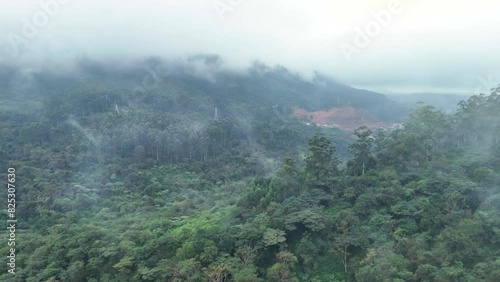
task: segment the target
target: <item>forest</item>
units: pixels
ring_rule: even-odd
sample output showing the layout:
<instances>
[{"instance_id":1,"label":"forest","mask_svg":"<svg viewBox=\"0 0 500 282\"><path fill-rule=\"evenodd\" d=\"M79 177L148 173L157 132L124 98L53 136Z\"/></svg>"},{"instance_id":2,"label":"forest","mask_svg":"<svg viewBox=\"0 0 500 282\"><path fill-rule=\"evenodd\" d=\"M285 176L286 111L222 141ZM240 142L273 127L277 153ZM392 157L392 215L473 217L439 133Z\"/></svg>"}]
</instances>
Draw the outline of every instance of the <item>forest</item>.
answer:
<instances>
[{"instance_id":1,"label":"forest","mask_svg":"<svg viewBox=\"0 0 500 282\"><path fill-rule=\"evenodd\" d=\"M61 76L34 76L30 83L20 82L15 90L24 95L11 96L4 84L0 93L0 167L3 176L10 167L16 170L17 195L16 277L12 280L5 262L0 265L0 281L199 281L219 282L296 281L500 281L500 87L459 102L457 112L447 113L420 102L410 111L380 94L348 87L318 74L313 82L307 82L284 68L255 64L247 75L223 73L209 79L193 77L188 69L178 69L165 76L160 86L133 92L134 81L142 79L140 69L121 73L87 62L81 65L82 72L95 74L80 81ZM376 130L362 125L353 132L304 124L293 116L293 105L315 110L347 105L365 109L384 122L404 119L401 127L393 130ZM10 247L2 243L1 252L8 255ZM4 229L0 234L5 242L9 231Z\"/></svg>"}]
</instances>

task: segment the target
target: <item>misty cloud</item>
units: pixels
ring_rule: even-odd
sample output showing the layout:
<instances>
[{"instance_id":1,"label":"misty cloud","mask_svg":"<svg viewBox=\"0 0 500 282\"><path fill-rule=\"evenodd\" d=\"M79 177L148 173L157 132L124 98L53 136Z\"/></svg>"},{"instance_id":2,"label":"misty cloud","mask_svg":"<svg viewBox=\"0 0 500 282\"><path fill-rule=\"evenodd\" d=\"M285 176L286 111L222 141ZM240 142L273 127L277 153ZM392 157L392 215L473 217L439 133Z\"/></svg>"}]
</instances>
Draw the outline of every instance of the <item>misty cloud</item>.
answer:
<instances>
[{"instance_id":1,"label":"misty cloud","mask_svg":"<svg viewBox=\"0 0 500 282\"><path fill-rule=\"evenodd\" d=\"M130 62L138 58L156 56L170 60L192 60L190 72L211 82L223 59L225 67L244 69L257 59L269 65L281 64L310 78L315 70L329 75L344 83L368 89L392 92L416 92L423 89L445 92L473 93L481 82L479 77L500 76L496 67L500 62L496 47L500 42L500 21L496 14L500 4L492 0L483 0L467 3L448 0L437 2L428 0L418 1L400 0L402 11L393 15L389 24L358 54L348 62L339 47L341 42L353 42L357 30L374 21L374 15L387 8L390 0L365 1L359 0L349 2L318 0L305 2L296 0L213 1L209 0L167 1L152 0L136 2L112 0L106 1L21 0L16 2L4 1L0 4L1 62L35 69L50 68L64 72L74 69L73 62L84 56L98 61L109 60ZM213 5L229 5L222 20ZM196 54L217 54L202 59ZM18 39L16 47L12 45L13 34ZM26 33L31 27L32 33Z\"/></svg>"},{"instance_id":2,"label":"misty cloud","mask_svg":"<svg viewBox=\"0 0 500 282\"><path fill-rule=\"evenodd\" d=\"M87 139L95 146L97 147L101 145L100 144L99 138L98 138L92 134L89 130L82 127L76 119L72 116L70 116L66 122L68 124L75 128Z\"/></svg>"}]
</instances>

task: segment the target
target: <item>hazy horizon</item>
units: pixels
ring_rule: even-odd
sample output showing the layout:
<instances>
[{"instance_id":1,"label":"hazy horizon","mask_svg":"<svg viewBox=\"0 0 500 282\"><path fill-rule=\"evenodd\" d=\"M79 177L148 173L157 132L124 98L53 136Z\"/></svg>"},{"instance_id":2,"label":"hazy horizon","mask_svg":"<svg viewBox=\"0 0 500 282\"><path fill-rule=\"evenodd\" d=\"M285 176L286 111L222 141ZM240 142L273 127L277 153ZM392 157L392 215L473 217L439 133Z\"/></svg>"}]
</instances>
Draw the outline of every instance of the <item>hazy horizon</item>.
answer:
<instances>
[{"instance_id":1,"label":"hazy horizon","mask_svg":"<svg viewBox=\"0 0 500 282\"><path fill-rule=\"evenodd\" d=\"M39 1L23 0L0 3L1 62L33 69L42 65L63 68L79 58L85 57L99 61L132 61L137 58L157 56L169 59L184 58L197 54L219 54L228 68L240 69L248 67L256 59L272 66L279 64L310 78L315 70L326 74L345 84L382 93L405 93L424 92L462 94L476 94L496 85L500 79L500 72L495 67L500 61L496 48L500 42L500 21L495 12L500 3L490 0L482 0L471 3L455 2L448 0L439 2L402 0L353 1L349 2L318 0L308 2L276 0L272 1L217 0L159 1L153 0L137 2L111 1L45 0Z\"/></svg>"}]
</instances>

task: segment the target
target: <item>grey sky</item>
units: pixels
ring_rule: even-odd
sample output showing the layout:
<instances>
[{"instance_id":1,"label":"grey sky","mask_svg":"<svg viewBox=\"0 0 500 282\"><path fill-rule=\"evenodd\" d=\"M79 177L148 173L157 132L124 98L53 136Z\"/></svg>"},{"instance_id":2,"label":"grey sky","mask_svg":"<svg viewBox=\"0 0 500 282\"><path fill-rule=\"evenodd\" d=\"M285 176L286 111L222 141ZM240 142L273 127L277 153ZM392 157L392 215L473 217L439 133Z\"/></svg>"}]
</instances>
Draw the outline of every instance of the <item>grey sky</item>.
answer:
<instances>
[{"instance_id":1,"label":"grey sky","mask_svg":"<svg viewBox=\"0 0 500 282\"><path fill-rule=\"evenodd\" d=\"M18 0L0 2L0 32L1 60L31 67L46 63L62 67L75 58L84 55L96 59L119 59L155 55L174 58L200 53L216 53L221 55L227 65L234 67L247 67L252 60L260 60L269 65L281 64L308 77L315 70L328 74L347 84L383 92L419 92L426 91L471 93L500 81L500 55L498 48L500 41L500 1L490 0L463 1L441 0L365 0L342 1L334 0L144 0L140 1L108 0ZM35 31L26 34L26 20L35 25ZM40 3L56 3L46 12ZM356 44L355 40L361 29L365 37ZM49 14L46 23L43 14ZM18 48L19 54L12 54Z\"/></svg>"}]
</instances>

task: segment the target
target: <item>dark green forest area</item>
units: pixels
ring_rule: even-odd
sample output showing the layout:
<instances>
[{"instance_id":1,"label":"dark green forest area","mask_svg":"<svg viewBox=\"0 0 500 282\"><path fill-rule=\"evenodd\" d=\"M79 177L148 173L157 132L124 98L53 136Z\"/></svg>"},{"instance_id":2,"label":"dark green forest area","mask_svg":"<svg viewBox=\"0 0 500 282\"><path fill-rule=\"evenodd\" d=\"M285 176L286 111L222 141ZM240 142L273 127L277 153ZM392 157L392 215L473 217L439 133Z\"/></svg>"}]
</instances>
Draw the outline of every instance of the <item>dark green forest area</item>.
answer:
<instances>
[{"instance_id":1,"label":"dark green forest area","mask_svg":"<svg viewBox=\"0 0 500 282\"><path fill-rule=\"evenodd\" d=\"M16 281L208 281L212 282L295 281L500 281L500 89L460 102L457 113L446 114L429 105L417 104L399 129L391 131L371 130L361 125L354 133L305 125L293 117L291 105L303 103L309 111L339 105L364 107L386 120L403 116L404 112L382 96L354 90L325 80L323 88L296 79L284 69L262 70L265 66L255 66L253 75L244 80L237 76L218 77L217 84L172 74L161 87L143 93L101 86L93 80L94 87L68 87L63 91L51 86L53 78L38 77L40 93L28 94L17 100L2 92L0 114L0 167L4 176L10 166L16 170L17 193ZM8 282L7 264L1 263L0 280ZM8 255L10 247L2 243L1 252ZM5 229L0 235L5 242L8 233ZM302 93L315 92L312 98ZM338 88L333 94L325 89Z\"/></svg>"}]
</instances>

